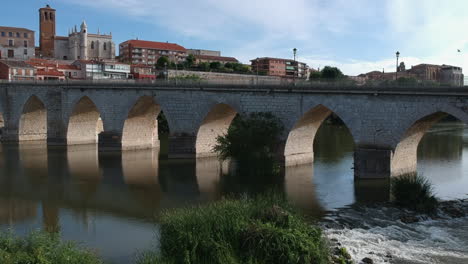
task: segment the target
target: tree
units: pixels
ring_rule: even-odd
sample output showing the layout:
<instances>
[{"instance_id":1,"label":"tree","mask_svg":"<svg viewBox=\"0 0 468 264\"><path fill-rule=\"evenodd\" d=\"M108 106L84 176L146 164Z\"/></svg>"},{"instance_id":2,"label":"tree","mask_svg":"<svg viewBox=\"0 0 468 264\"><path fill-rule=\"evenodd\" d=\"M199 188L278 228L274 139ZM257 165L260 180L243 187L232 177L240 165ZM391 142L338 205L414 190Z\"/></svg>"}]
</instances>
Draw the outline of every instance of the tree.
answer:
<instances>
[{"instance_id":1,"label":"tree","mask_svg":"<svg viewBox=\"0 0 468 264\"><path fill-rule=\"evenodd\" d=\"M229 62L228 62L226 63L225 63L224 67L227 68L234 69L234 64Z\"/></svg>"},{"instance_id":2,"label":"tree","mask_svg":"<svg viewBox=\"0 0 468 264\"><path fill-rule=\"evenodd\" d=\"M212 63L211 61L210 66L211 69L215 69L216 70L221 68L221 63L217 61L213 62Z\"/></svg>"},{"instance_id":3,"label":"tree","mask_svg":"<svg viewBox=\"0 0 468 264\"><path fill-rule=\"evenodd\" d=\"M193 54L189 54L186 59L186 64L188 68L192 67L195 64L196 60L195 56Z\"/></svg>"},{"instance_id":4,"label":"tree","mask_svg":"<svg viewBox=\"0 0 468 264\"><path fill-rule=\"evenodd\" d=\"M203 71L210 71L210 63L206 62L203 62L199 64L199 68Z\"/></svg>"},{"instance_id":5,"label":"tree","mask_svg":"<svg viewBox=\"0 0 468 264\"><path fill-rule=\"evenodd\" d=\"M321 78L327 80L335 80L343 77L344 76L342 72L336 67L326 66L322 69L321 74Z\"/></svg>"},{"instance_id":6,"label":"tree","mask_svg":"<svg viewBox=\"0 0 468 264\"><path fill-rule=\"evenodd\" d=\"M217 137L217 143L213 150L218 153L221 159L232 158L240 162L247 162L260 159L268 159L272 158L280 141L280 137L283 132L284 128L281 120L272 114L267 112L257 112L242 116L238 115L233 121L228 130L227 134Z\"/></svg>"},{"instance_id":7,"label":"tree","mask_svg":"<svg viewBox=\"0 0 468 264\"><path fill-rule=\"evenodd\" d=\"M322 76L321 72L319 71L314 71L310 73L310 75L309 79L312 81L320 80Z\"/></svg>"},{"instance_id":8,"label":"tree","mask_svg":"<svg viewBox=\"0 0 468 264\"><path fill-rule=\"evenodd\" d=\"M164 69L166 65L167 66L168 66L170 62L168 57L164 56L160 57L157 61L156 66L158 69Z\"/></svg>"}]
</instances>

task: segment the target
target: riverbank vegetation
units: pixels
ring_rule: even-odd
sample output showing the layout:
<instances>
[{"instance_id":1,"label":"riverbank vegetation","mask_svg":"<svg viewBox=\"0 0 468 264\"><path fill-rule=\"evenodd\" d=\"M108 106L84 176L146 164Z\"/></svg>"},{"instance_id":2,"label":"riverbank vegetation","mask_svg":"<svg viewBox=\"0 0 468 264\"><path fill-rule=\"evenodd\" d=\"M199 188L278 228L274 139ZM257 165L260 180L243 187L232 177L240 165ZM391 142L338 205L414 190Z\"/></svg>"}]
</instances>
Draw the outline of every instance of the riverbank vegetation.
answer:
<instances>
[{"instance_id":1,"label":"riverbank vegetation","mask_svg":"<svg viewBox=\"0 0 468 264\"><path fill-rule=\"evenodd\" d=\"M433 193L433 189L431 183L427 179L422 176L415 173L410 173L412 174L407 174L393 178L391 184L391 190L394 201L396 205L413 210L418 212L430 214L434 213L436 210L438 205L438 201Z\"/></svg>"},{"instance_id":2,"label":"riverbank vegetation","mask_svg":"<svg viewBox=\"0 0 468 264\"><path fill-rule=\"evenodd\" d=\"M0 233L0 263L5 264L49 264L56 263L79 264L99 264L103 262L89 250L79 248L75 243L61 241L59 233L50 233L35 231L23 238L15 236L11 233Z\"/></svg>"},{"instance_id":3,"label":"riverbank vegetation","mask_svg":"<svg viewBox=\"0 0 468 264\"><path fill-rule=\"evenodd\" d=\"M235 264L239 263L264 264L313 263L317 264L328 263L329 255L329 249L320 229L311 225L304 217L287 204L286 199L273 195L267 195L254 198L243 197L236 199L224 199L208 205L191 207L169 211L163 214L160 220L160 253L150 252L142 254L138 260L138 264L181 263L189 264L196 263L227 263Z\"/></svg>"}]
</instances>

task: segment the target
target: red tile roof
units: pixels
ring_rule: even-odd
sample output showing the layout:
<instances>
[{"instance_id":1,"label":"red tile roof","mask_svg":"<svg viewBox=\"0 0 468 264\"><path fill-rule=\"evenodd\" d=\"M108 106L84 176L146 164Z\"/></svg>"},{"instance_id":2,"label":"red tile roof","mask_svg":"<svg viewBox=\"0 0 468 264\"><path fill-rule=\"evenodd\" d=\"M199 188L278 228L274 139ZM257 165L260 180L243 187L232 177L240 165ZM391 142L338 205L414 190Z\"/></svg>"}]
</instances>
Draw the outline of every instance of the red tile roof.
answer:
<instances>
[{"instance_id":1,"label":"red tile roof","mask_svg":"<svg viewBox=\"0 0 468 264\"><path fill-rule=\"evenodd\" d=\"M0 30L3 31L24 31L33 32L35 31L26 28L14 27L12 27L0 26Z\"/></svg>"},{"instance_id":2,"label":"red tile roof","mask_svg":"<svg viewBox=\"0 0 468 264\"><path fill-rule=\"evenodd\" d=\"M38 75L45 76L63 76L65 75L61 72L56 70L48 70L50 71L40 70L41 69L37 70L36 74Z\"/></svg>"},{"instance_id":3,"label":"red tile roof","mask_svg":"<svg viewBox=\"0 0 468 264\"><path fill-rule=\"evenodd\" d=\"M61 40L67 40L70 38L63 36L55 36L54 39Z\"/></svg>"},{"instance_id":4,"label":"red tile roof","mask_svg":"<svg viewBox=\"0 0 468 264\"><path fill-rule=\"evenodd\" d=\"M139 64L131 64L131 67L138 68L153 68L153 65Z\"/></svg>"},{"instance_id":5,"label":"red tile roof","mask_svg":"<svg viewBox=\"0 0 468 264\"><path fill-rule=\"evenodd\" d=\"M219 61L224 61L237 62L235 63L239 62L238 60L233 57L214 56L205 55L196 55L194 56L198 59L208 60Z\"/></svg>"},{"instance_id":6,"label":"red tile roof","mask_svg":"<svg viewBox=\"0 0 468 264\"><path fill-rule=\"evenodd\" d=\"M69 65L59 64L58 67L58 69L67 70L79 70L79 68L75 65Z\"/></svg>"},{"instance_id":7,"label":"red tile roof","mask_svg":"<svg viewBox=\"0 0 468 264\"><path fill-rule=\"evenodd\" d=\"M121 44L127 43L135 48L144 48L161 50L176 51L186 52L187 50L183 47L179 45L174 43L158 42L151 41L137 40L129 40Z\"/></svg>"}]
</instances>

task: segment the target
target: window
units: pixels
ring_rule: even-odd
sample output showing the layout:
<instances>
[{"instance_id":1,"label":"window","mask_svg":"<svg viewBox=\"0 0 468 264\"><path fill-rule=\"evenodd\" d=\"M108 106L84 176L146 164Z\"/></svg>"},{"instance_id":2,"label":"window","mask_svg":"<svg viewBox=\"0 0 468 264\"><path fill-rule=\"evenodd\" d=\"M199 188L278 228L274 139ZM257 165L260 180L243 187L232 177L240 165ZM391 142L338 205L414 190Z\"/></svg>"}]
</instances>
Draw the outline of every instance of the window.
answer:
<instances>
[{"instance_id":1,"label":"window","mask_svg":"<svg viewBox=\"0 0 468 264\"><path fill-rule=\"evenodd\" d=\"M28 33L24 33L24 38L28 38Z\"/></svg>"},{"instance_id":2,"label":"window","mask_svg":"<svg viewBox=\"0 0 468 264\"><path fill-rule=\"evenodd\" d=\"M73 72L73 76L77 76L77 72Z\"/></svg>"},{"instance_id":3,"label":"window","mask_svg":"<svg viewBox=\"0 0 468 264\"><path fill-rule=\"evenodd\" d=\"M4 37L5 37L5 32L1 32L1 36Z\"/></svg>"},{"instance_id":4,"label":"window","mask_svg":"<svg viewBox=\"0 0 468 264\"><path fill-rule=\"evenodd\" d=\"M24 43L24 47L28 47L28 41L25 40Z\"/></svg>"},{"instance_id":5,"label":"window","mask_svg":"<svg viewBox=\"0 0 468 264\"><path fill-rule=\"evenodd\" d=\"M94 49L94 41L92 41L91 44L91 49Z\"/></svg>"},{"instance_id":6,"label":"window","mask_svg":"<svg viewBox=\"0 0 468 264\"><path fill-rule=\"evenodd\" d=\"M19 38L20 38L20 33L18 32L16 32L16 37Z\"/></svg>"},{"instance_id":7,"label":"window","mask_svg":"<svg viewBox=\"0 0 468 264\"><path fill-rule=\"evenodd\" d=\"M54 14L52 13L50 13L50 19L52 22L54 18Z\"/></svg>"},{"instance_id":8,"label":"window","mask_svg":"<svg viewBox=\"0 0 468 264\"><path fill-rule=\"evenodd\" d=\"M11 32L9 32L9 37L13 37L13 33Z\"/></svg>"},{"instance_id":9,"label":"window","mask_svg":"<svg viewBox=\"0 0 468 264\"><path fill-rule=\"evenodd\" d=\"M14 50L8 50L8 58L13 58L14 56Z\"/></svg>"},{"instance_id":10,"label":"window","mask_svg":"<svg viewBox=\"0 0 468 264\"><path fill-rule=\"evenodd\" d=\"M9 42L9 46L13 46L14 45L14 41L10 39Z\"/></svg>"},{"instance_id":11,"label":"window","mask_svg":"<svg viewBox=\"0 0 468 264\"><path fill-rule=\"evenodd\" d=\"M107 50L107 43L104 43L103 49L106 50Z\"/></svg>"},{"instance_id":12,"label":"window","mask_svg":"<svg viewBox=\"0 0 468 264\"><path fill-rule=\"evenodd\" d=\"M48 20L48 13L46 11L44 15L45 16L45 20Z\"/></svg>"},{"instance_id":13,"label":"window","mask_svg":"<svg viewBox=\"0 0 468 264\"><path fill-rule=\"evenodd\" d=\"M24 55L28 55L28 50L26 49L24 49Z\"/></svg>"}]
</instances>

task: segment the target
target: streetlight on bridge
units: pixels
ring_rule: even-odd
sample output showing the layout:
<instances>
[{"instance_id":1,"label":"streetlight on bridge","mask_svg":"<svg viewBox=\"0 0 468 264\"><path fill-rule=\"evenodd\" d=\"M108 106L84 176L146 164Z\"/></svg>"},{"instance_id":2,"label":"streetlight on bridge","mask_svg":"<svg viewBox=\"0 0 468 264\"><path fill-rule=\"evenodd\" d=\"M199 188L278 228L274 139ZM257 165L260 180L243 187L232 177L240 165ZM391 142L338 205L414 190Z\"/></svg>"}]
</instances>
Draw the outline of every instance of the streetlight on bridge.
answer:
<instances>
[{"instance_id":1,"label":"streetlight on bridge","mask_svg":"<svg viewBox=\"0 0 468 264\"><path fill-rule=\"evenodd\" d=\"M398 78L398 71L399 69L398 62L400 54L400 53L398 50L396 53L396 68L395 77L396 75L395 80L399 79Z\"/></svg>"},{"instance_id":2,"label":"streetlight on bridge","mask_svg":"<svg viewBox=\"0 0 468 264\"><path fill-rule=\"evenodd\" d=\"M293 83L295 86L296 72L298 72L298 67L296 67L296 57L297 49L295 48L293 48L293 61L294 59L293 67L294 71L293 72Z\"/></svg>"}]
</instances>

